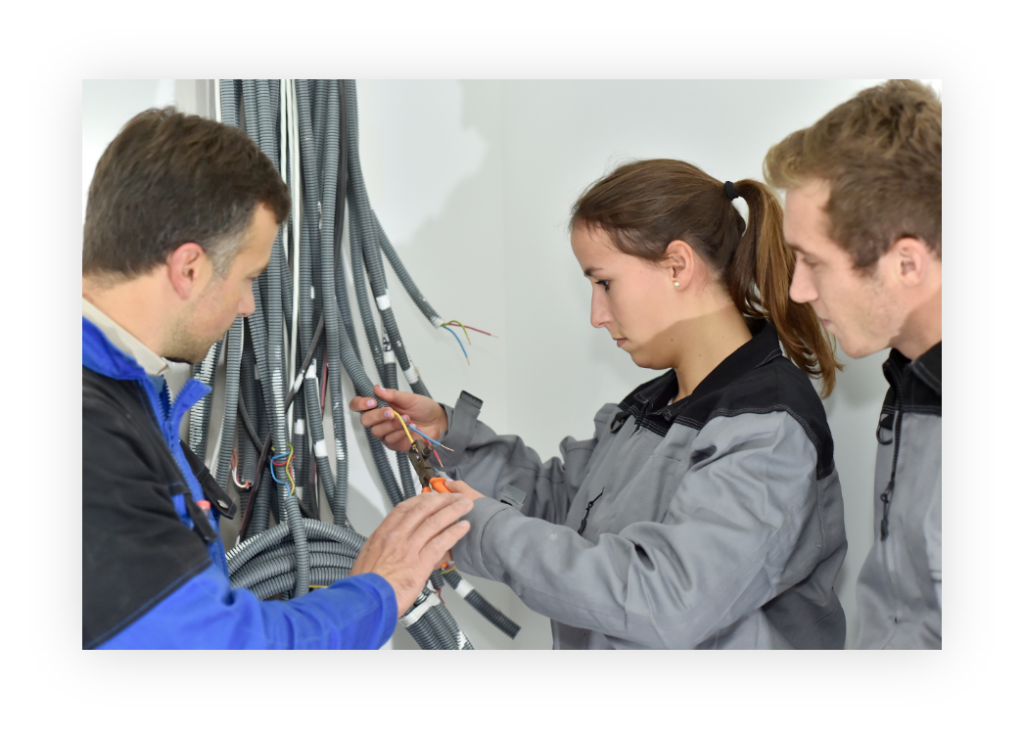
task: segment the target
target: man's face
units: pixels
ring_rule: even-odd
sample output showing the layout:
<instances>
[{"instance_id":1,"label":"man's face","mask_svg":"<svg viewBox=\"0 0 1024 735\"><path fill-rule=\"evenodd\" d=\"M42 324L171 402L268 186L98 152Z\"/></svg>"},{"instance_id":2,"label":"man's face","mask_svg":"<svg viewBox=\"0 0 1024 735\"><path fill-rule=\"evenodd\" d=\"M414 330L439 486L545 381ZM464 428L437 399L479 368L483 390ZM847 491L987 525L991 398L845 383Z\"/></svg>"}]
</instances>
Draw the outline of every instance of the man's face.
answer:
<instances>
[{"instance_id":1,"label":"man's face","mask_svg":"<svg viewBox=\"0 0 1024 735\"><path fill-rule=\"evenodd\" d=\"M827 182L815 181L787 191L785 199L784 238L796 255L795 271L790 289L790 298L797 303L809 303L829 331L835 335L845 353L854 358L864 357L891 346L899 334L905 318L894 285L886 282L887 268L875 268L874 272L865 274L855 269L852 256L827 236L828 218L823 209L828 200L829 190Z\"/></svg>"},{"instance_id":2,"label":"man's face","mask_svg":"<svg viewBox=\"0 0 1024 735\"><path fill-rule=\"evenodd\" d=\"M184 310L172 329L166 358L196 364L202 362L213 344L223 338L237 316L248 316L254 312L253 282L268 265L278 226L272 210L259 204L248 227L242 236L242 243L225 277L219 278L213 272L212 260L207 263L208 271L206 282Z\"/></svg>"}]
</instances>

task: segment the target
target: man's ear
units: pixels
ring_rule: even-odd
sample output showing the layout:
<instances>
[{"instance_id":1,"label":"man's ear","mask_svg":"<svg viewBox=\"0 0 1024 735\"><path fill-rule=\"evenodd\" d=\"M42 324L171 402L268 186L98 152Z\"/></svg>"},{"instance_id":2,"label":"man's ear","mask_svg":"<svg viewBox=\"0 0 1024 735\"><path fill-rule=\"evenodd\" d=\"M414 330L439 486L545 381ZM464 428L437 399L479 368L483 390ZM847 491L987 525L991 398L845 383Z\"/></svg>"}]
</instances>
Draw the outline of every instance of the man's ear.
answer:
<instances>
[{"instance_id":1,"label":"man's ear","mask_svg":"<svg viewBox=\"0 0 1024 735\"><path fill-rule=\"evenodd\" d=\"M691 246L683 240L673 240L666 248L662 263L674 283L678 283L678 289L683 290L689 285L695 276L696 258Z\"/></svg>"},{"instance_id":2,"label":"man's ear","mask_svg":"<svg viewBox=\"0 0 1024 735\"><path fill-rule=\"evenodd\" d=\"M923 284L928 278L929 272L933 266L933 257L930 250L924 242L916 238L910 237L903 237L896 241L890 250L891 259L896 270L895 277L904 285L912 288Z\"/></svg>"},{"instance_id":3,"label":"man's ear","mask_svg":"<svg viewBox=\"0 0 1024 735\"><path fill-rule=\"evenodd\" d=\"M196 289L206 279L206 271L210 269L210 263L202 247L198 243L190 242L181 245L173 251L166 261L169 279L175 291L182 300L188 300Z\"/></svg>"}]
</instances>

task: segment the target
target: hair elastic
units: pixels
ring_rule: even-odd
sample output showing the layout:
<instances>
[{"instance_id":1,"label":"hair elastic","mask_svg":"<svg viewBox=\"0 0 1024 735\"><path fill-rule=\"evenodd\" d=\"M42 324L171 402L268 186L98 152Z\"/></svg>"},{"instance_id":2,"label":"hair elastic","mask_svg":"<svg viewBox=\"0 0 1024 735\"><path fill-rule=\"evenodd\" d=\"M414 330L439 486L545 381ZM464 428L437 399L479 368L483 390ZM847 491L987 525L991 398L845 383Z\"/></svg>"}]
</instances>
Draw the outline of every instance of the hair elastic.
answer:
<instances>
[{"instance_id":1,"label":"hair elastic","mask_svg":"<svg viewBox=\"0 0 1024 735\"><path fill-rule=\"evenodd\" d=\"M740 196L735 187L734 183L731 181L726 181L724 184L724 189L726 194L730 200L734 200Z\"/></svg>"}]
</instances>

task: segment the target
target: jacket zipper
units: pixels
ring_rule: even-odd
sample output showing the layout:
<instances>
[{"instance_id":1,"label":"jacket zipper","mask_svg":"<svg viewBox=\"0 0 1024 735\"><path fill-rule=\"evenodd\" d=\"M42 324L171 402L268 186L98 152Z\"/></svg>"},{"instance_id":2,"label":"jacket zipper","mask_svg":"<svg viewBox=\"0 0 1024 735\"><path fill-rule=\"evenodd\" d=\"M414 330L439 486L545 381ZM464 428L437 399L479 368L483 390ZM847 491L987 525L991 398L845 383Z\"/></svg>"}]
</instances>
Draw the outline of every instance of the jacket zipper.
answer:
<instances>
[{"instance_id":1,"label":"jacket zipper","mask_svg":"<svg viewBox=\"0 0 1024 735\"><path fill-rule=\"evenodd\" d=\"M578 534L582 535L585 529L590 510L598 498L599 499L603 494L604 487L602 491L588 503L585 509L585 513L578 530Z\"/></svg>"}]
</instances>

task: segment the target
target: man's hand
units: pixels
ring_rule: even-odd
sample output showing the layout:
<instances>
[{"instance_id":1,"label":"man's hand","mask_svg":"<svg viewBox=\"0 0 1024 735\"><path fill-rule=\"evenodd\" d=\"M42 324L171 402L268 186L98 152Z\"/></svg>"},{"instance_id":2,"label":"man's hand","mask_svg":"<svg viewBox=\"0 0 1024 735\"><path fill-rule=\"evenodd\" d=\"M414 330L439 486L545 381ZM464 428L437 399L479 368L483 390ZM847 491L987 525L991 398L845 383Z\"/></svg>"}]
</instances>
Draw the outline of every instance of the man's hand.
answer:
<instances>
[{"instance_id":1,"label":"man's hand","mask_svg":"<svg viewBox=\"0 0 1024 735\"><path fill-rule=\"evenodd\" d=\"M477 498L486 497L474 489L465 482L457 480L446 479L445 484L451 493L461 494L465 498L473 503Z\"/></svg>"},{"instance_id":2,"label":"man's hand","mask_svg":"<svg viewBox=\"0 0 1024 735\"><path fill-rule=\"evenodd\" d=\"M469 531L470 522L457 520L472 508L472 502L457 493L425 493L398 504L368 539L351 569L351 575L372 572L384 577L395 590L399 617L412 606L433 570L442 566L451 547Z\"/></svg>"},{"instance_id":3,"label":"man's hand","mask_svg":"<svg viewBox=\"0 0 1024 735\"><path fill-rule=\"evenodd\" d=\"M374 398L355 397L350 402L350 409L361 413L360 421L364 427L369 427L373 435L379 439L390 449L404 452L409 450L411 445L405 431L393 413L397 411L408 425L415 425L418 430L435 439L439 439L447 431L448 423L446 411L440 404L425 396L384 388L378 385L374 387L376 395L388 402L390 406L377 409L378 403Z\"/></svg>"}]
</instances>

